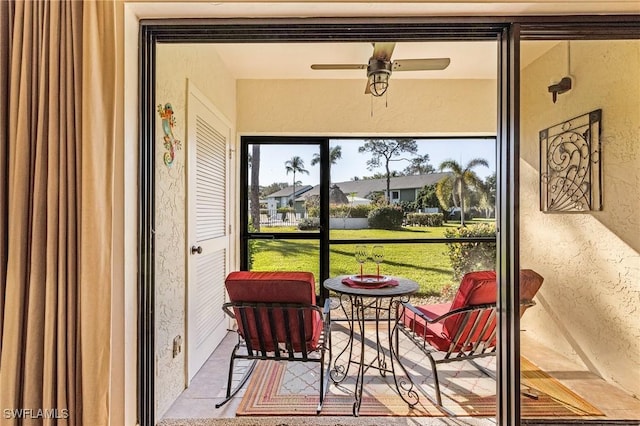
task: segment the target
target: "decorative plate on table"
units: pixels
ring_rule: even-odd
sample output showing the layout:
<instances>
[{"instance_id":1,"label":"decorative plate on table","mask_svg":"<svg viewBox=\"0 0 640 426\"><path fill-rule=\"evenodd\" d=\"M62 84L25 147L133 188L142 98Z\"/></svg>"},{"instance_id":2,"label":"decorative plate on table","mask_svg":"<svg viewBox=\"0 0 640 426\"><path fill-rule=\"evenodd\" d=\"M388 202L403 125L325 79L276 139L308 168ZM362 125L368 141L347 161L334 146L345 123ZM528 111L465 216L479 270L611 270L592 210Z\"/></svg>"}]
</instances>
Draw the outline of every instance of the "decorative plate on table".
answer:
<instances>
[{"instance_id":1,"label":"decorative plate on table","mask_svg":"<svg viewBox=\"0 0 640 426\"><path fill-rule=\"evenodd\" d=\"M391 279L390 277L382 275L378 276L379 275L360 275L358 274L356 275L349 276L349 278L352 282L363 285L376 285L389 282Z\"/></svg>"}]
</instances>

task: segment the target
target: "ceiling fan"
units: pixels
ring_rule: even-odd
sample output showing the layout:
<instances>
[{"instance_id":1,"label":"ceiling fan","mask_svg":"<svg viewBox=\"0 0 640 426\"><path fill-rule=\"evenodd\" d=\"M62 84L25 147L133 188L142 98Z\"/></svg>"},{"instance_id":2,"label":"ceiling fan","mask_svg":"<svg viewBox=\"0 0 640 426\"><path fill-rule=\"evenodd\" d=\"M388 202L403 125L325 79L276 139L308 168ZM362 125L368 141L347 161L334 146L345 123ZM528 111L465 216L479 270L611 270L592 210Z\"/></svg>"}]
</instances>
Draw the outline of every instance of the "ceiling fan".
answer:
<instances>
[{"instance_id":1,"label":"ceiling fan","mask_svg":"<svg viewBox=\"0 0 640 426\"><path fill-rule=\"evenodd\" d=\"M341 70L366 69L368 81L365 91L365 95L370 93L374 96L382 96L387 90L391 73L395 71L408 71L441 70L447 68L450 62L449 58L404 59L391 61L391 57L396 43L392 42L375 42L372 56L369 60L368 64L312 64L310 69L317 70Z\"/></svg>"}]
</instances>

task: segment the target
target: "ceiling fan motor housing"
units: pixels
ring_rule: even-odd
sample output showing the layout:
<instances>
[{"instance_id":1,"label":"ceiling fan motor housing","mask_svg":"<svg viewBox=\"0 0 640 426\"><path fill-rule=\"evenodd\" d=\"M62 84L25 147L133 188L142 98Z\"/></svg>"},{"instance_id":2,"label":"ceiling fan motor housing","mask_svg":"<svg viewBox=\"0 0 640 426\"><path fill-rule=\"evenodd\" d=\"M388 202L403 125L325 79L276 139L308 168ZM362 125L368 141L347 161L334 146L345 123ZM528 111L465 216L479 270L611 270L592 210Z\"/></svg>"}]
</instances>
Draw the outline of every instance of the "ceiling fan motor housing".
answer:
<instances>
[{"instance_id":1,"label":"ceiling fan motor housing","mask_svg":"<svg viewBox=\"0 0 640 426\"><path fill-rule=\"evenodd\" d=\"M368 63L367 72L368 77L374 74L384 73L390 75L392 71L392 64L390 61L386 61L373 58L370 58Z\"/></svg>"}]
</instances>

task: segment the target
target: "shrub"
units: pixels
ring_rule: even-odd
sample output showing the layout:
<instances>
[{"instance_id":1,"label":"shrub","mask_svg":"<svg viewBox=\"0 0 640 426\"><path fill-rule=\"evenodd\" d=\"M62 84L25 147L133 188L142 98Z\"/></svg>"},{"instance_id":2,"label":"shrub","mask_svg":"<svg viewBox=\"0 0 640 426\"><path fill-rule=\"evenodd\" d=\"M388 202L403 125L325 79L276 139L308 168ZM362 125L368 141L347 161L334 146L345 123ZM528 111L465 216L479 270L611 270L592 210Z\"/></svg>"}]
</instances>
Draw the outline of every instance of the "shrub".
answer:
<instances>
[{"instance_id":1,"label":"shrub","mask_svg":"<svg viewBox=\"0 0 640 426\"><path fill-rule=\"evenodd\" d=\"M349 205L334 205L330 206L330 217L353 218L367 218L369 214L374 207L372 205L365 204L361 205L357 205L353 206Z\"/></svg>"},{"instance_id":2,"label":"shrub","mask_svg":"<svg viewBox=\"0 0 640 426\"><path fill-rule=\"evenodd\" d=\"M407 224L411 226L425 226L438 227L443 225L444 215L441 213L409 213L407 216Z\"/></svg>"},{"instance_id":3,"label":"shrub","mask_svg":"<svg viewBox=\"0 0 640 426\"><path fill-rule=\"evenodd\" d=\"M332 203L329 207L329 216L332 217L344 218L349 217L350 211L350 207L349 205L341 204L337 205Z\"/></svg>"},{"instance_id":4,"label":"shrub","mask_svg":"<svg viewBox=\"0 0 640 426\"><path fill-rule=\"evenodd\" d=\"M412 212L416 212L418 208L416 202L400 201L396 204L402 209L405 214Z\"/></svg>"},{"instance_id":5,"label":"shrub","mask_svg":"<svg viewBox=\"0 0 640 426\"><path fill-rule=\"evenodd\" d=\"M319 217L320 203L320 199L319 195L311 195L305 199L304 206L307 212L307 215L311 217Z\"/></svg>"},{"instance_id":6,"label":"shrub","mask_svg":"<svg viewBox=\"0 0 640 426\"><path fill-rule=\"evenodd\" d=\"M320 225L320 221L318 217L313 217L311 218L307 218L301 219L298 223L298 229L303 230L314 230L319 229Z\"/></svg>"},{"instance_id":7,"label":"shrub","mask_svg":"<svg viewBox=\"0 0 640 426\"><path fill-rule=\"evenodd\" d=\"M494 270L496 262L496 243L495 242L456 242L446 243L448 256L449 256L454 274L454 280L459 281L465 273L477 270ZM495 224L479 224L455 229L447 229L445 232L445 238L486 237L496 237L496 229Z\"/></svg>"},{"instance_id":8,"label":"shrub","mask_svg":"<svg viewBox=\"0 0 640 426\"><path fill-rule=\"evenodd\" d=\"M357 205L353 206L349 205L330 205L330 217L351 218L367 218L371 210L373 210L374 206L370 204L365 204L361 205ZM319 217L319 207L307 207L307 215L310 217Z\"/></svg>"},{"instance_id":9,"label":"shrub","mask_svg":"<svg viewBox=\"0 0 640 426\"><path fill-rule=\"evenodd\" d=\"M281 219L282 221L286 221L287 219L287 214L290 213L294 213L295 211L296 210L292 207L279 207L278 209L277 207L277 212L281 214Z\"/></svg>"},{"instance_id":10,"label":"shrub","mask_svg":"<svg viewBox=\"0 0 640 426\"><path fill-rule=\"evenodd\" d=\"M388 229L388 230L401 228L403 220L403 213L402 208L396 206L384 206L373 209L368 215L368 223L370 228L379 229Z\"/></svg>"}]
</instances>

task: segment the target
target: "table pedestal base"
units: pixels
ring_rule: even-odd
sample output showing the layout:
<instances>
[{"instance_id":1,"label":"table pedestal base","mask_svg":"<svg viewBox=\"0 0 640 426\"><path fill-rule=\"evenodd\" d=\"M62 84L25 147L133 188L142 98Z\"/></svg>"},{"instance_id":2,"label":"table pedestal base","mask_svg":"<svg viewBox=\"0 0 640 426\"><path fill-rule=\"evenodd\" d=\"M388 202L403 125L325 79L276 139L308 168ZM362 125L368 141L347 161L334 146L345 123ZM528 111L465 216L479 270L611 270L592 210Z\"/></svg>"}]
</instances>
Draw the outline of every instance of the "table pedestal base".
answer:
<instances>
[{"instance_id":1,"label":"table pedestal base","mask_svg":"<svg viewBox=\"0 0 640 426\"><path fill-rule=\"evenodd\" d=\"M419 402L419 397L414 388L414 384L400 360L398 352L399 342L399 334L396 329L398 322L398 310L403 308L400 302L407 301L408 297L366 297L359 295L340 294L340 305L348 321L349 331L348 341L344 348L335 359L330 374L333 384L338 384L345 380L352 365L358 366L354 393L356 398L353 407L353 415L358 416L362 400L364 375L370 368L377 369L382 377L386 377L387 373L391 373L397 391L400 397L412 408ZM375 327L375 356L371 361L365 363L365 357L366 339L365 326L368 322L373 323ZM359 356L354 356L354 343L359 336L360 350ZM372 314L373 318L367 318L366 313ZM399 378L398 373L404 373Z\"/></svg>"}]
</instances>

